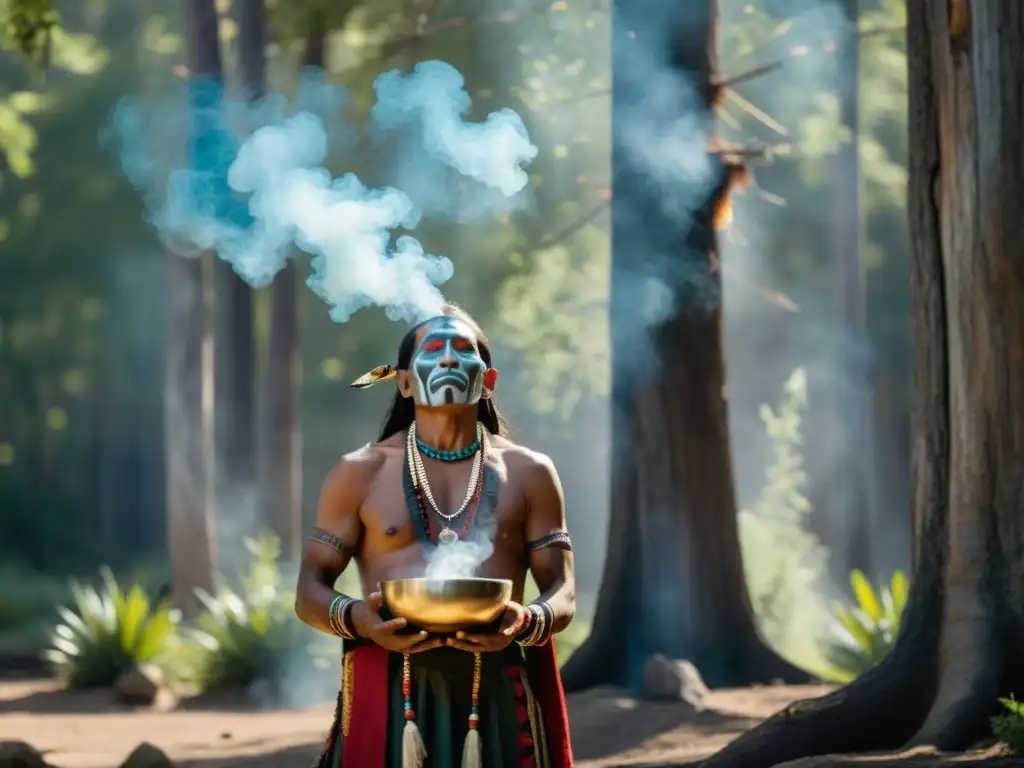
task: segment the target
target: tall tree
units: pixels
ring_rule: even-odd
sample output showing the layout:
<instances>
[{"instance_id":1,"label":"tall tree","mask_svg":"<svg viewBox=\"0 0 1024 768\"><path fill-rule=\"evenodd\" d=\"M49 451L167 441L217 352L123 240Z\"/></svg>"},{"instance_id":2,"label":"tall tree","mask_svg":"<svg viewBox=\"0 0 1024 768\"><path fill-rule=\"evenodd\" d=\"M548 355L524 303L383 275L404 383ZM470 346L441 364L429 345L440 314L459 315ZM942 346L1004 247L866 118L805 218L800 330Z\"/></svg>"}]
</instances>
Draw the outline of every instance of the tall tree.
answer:
<instances>
[{"instance_id":1,"label":"tall tree","mask_svg":"<svg viewBox=\"0 0 1024 768\"><path fill-rule=\"evenodd\" d=\"M166 475L166 509L174 602L182 608L192 606L195 587L212 589L216 558L214 515L213 332L214 319L213 254L205 253L195 259L168 254L167 271L169 315L168 319L165 399ZM213 0L185 0L184 13L192 107L197 115L210 108L209 100L219 98L219 91L209 85L221 75L217 16ZM196 119L190 139L190 156L193 163L205 155L202 143L209 140L202 119Z\"/></svg>"},{"instance_id":2,"label":"tall tree","mask_svg":"<svg viewBox=\"0 0 1024 768\"><path fill-rule=\"evenodd\" d=\"M722 334L721 283L715 225L726 210L730 186L746 173L740 161L710 154L714 180L685 211L665 203L677 190L664 191L651 178L651 170L637 163L626 115L640 96L635 89L649 85L642 79L624 77L620 62L630 62L631 47L658 44L643 37L667 32L642 17L651 4L636 0L618 4L617 33L613 39L613 181L611 325L613 332L613 440L624 447L613 459L609 548L592 634L566 665L563 676L568 690L608 683L637 684L645 658L654 653L692 660L712 686L731 686L775 679L800 680L808 677L776 655L759 636L744 578L728 431ZM679 92L665 102L688 103L690 83L696 92L695 110L710 119L722 91L717 71L718 0L680 3L670 27ZM649 331L654 359L641 366L634 363L638 338L615 337L623 328L635 328L640 307L635 282L624 278L668 273L674 294L672 315Z\"/></svg>"},{"instance_id":3,"label":"tall tree","mask_svg":"<svg viewBox=\"0 0 1024 768\"><path fill-rule=\"evenodd\" d=\"M217 467L216 500L219 519L223 523L229 520L245 532L250 532L256 523L257 474L255 428L255 348L253 324L253 292L226 261L216 258L217 313L215 355L215 398ZM241 75L246 97L254 99L262 97L264 89L263 52L265 22L261 21L265 15L263 0L244 0L239 11ZM216 76L222 75L221 51L210 48L210 57L217 53Z\"/></svg>"},{"instance_id":4,"label":"tall tree","mask_svg":"<svg viewBox=\"0 0 1024 768\"><path fill-rule=\"evenodd\" d=\"M828 697L797 703L747 733L703 765L707 768L762 766L810 755L932 745L943 750L963 749L986 736L997 696L1024 692L1024 524L1020 456L1024 438L1024 274L1024 244L1016 232L1024 215L1024 90L1024 8L1018 0L954 0L949 3L907 3L910 110L909 211L911 232L915 378L912 455L915 577L897 645L882 664Z\"/></svg>"},{"instance_id":5,"label":"tall tree","mask_svg":"<svg viewBox=\"0 0 1024 768\"><path fill-rule=\"evenodd\" d=\"M834 162L835 174L831 229L830 268L833 314L839 341L829 352L835 381L829 382L825 396L827 403L827 428L822 436L829 459L827 481L823 483L820 513L825 515L823 538L829 545L833 578L844 584L851 567L870 571L874 505L874 460L865 309L864 279L861 264L862 218L859 147L859 69L858 0L843 0L842 5L848 24L836 42L837 83L841 124L846 130L846 139L838 148Z\"/></svg>"},{"instance_id":6,"label":"tall tree","mask_svg":"<svg viewBox=\"0 0 1024 768\"><path fill-rule=\"evenodd\" d=\"M260 452L261 518L280 540L282 557L293 561L299 554L301 519L301 457L302 443L298 399L300 368L300 352L298 336L297 272L294 260L289 259L270 287L270 321L267 369L261 423ZM242 26L243 48L249 47L249 54L243 53L243 60L252 71L263 70L266 22L265 5L261 2L243 6ZM305 55L306 66L324 67L323 51L326 32L323 15L318 13L310 25Z\"/></svg>"}]
</instances>

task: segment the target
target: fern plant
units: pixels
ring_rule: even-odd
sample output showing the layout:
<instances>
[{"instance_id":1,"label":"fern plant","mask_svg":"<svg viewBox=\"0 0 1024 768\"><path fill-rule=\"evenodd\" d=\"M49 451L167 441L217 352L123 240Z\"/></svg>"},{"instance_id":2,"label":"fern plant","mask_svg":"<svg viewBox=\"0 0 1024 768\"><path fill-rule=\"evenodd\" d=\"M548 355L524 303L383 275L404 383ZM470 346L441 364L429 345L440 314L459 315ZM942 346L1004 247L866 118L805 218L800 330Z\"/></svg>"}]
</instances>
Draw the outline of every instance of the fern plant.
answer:
<instances>
[{"instance_id":1,"label":"fern plant","mask_svg":"<svg viewBox=\"0 0 1024 768\"><path fill-rule=\"evenodd\" d=\"M43 655L58 677L70 687L80 688L112 685L119 675L140 663L153 663L165 668L172 666L178 646L178 615L166 601L152 603L140 585L136 584L126 591L120 587L109 568L103 567L101 571L101 586L97 588L74 580L70 584L72 607L58 607L60 620L53 629L49 647Z\"/></svg>"},{"instance_id":2,"label":"fern plant","mask_svg":"<svg viewBox=\"0 0 1024 768\"><path fill-rule=\"evenodd\" d=\"M900 624L908 593L908 580L901 570L895 570L887 584L876 590L862 572L856 569L851 572L850 583L856 604L848 606L838 602L834 604L832 614L835 624L834 637L825 648L829 676L837 682L848 682L880 663L894 646L900 630Z\"/></svg>"},{"instance_id":3,"label":"fern plant","mask_svg":"<svg viewBox=\"0 0 1024 768\"><path fill-rule=\"evenodd\" d=\"M1006 711L992 718L991 722L993 735L1001 742L1007 745L1013 755L1024 756L1024 702L1019 702L1012 695L1008 698L1002 698L998 700Z\"/></svg>"},{"instance_id":4,"label":"fern plant","mask_svg":"<svg viewBox=\"0 0 1024 768\"><path fill-rule=\"evenodd\" d=\"M284 589L279 564L279 543L276 537L266 535L258 539L247 539L244 543L251 559L248 570L236 590L222 578L214 595L198 589L197 594L205 609L197 618L196 625L188 631L193 642L191 653L192 681L202 690L238 688L247 689L258 683L277 684L294 672L295 666L311 660L316 648L314 634L296 619L293 608L294 595L291 589Z\"/></svg>"}]
</instances>

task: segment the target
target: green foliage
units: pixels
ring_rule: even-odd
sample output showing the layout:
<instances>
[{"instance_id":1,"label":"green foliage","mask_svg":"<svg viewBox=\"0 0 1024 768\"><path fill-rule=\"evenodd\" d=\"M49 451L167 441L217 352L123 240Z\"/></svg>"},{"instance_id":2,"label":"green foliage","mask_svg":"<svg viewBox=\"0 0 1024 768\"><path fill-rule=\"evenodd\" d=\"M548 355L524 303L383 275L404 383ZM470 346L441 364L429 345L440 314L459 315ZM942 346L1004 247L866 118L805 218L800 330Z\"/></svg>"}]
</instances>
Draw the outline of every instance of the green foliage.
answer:
<instances>
[{"instance_id":1,"label":"green foliage","mask_svg":"<svg viewBox=\"0 0 1024 768\"><path fill-rule=\"evenodd\" d=\"M39 67L45 66L48 61L54 30L58 28L60 23L60 15L54 6L53 0L4 0L0 5L0 38L6 48L12 48Z\"/></svg>"},{"instance_id":2,"label":"green foliage","mask_svg":"<svg viewBox=\"0 0 1024 768\"><path fill-rule=\"evenodd\" d=\"M77 74L93 74L107 64L107 52L92 36L71 34L61 26L61 17L52 0L0 0L0 50L16 51L36 72L51 66ZM52 94L39 93L25 89L0 94L0 153L13 177L24 179L34 172L33 154L38 144L38 134L31 120L33 116L51 107L54 102Z\"/></svg>"},{"instance_id":3,"label":"green foliage","mask_svg":"<svg viewBox=\"0 0 1024 768\"><path fill-rule=\"evenodd\" d=\"M172 664L178 645L177 627L178 615L166 602L152 603L140 586L136 585L125 591L120 587L109 569L101 568L101 584L99 588L73 580L70 586L73 597L73 606L58 608L61 620L55 627L50 642L51 646L43 656L53 667L55 674L70 687L76 688L112 685L119 675L139 663L154 663L165 668Z\"/></svg>"},{"instance_id":4,"label":"green foliage","mask_svg":"<svg viewBox=\"0 0 1024 768\"><path fill-rule=\"evenodd\" d=\"M1001 742L1007 745L1013 755L1024 756L1024 702L1018 702L1012 695L1008 698L1000 698L999 703L1007 710L992 718L991 723L993 735Z\"/></svg>"},{"instance_id":5,"label":"green foliage","mask_svg":"<svg viewBox=\"0 0 1024 768\"><path fill-rule=\"evenodd\" d=\"M832 612L835 623L836 638L828 643L825 650L828 666L828 676L838 682L848 682L880 663L892 649L899 634L900 624L908 593L908 582L904 573L898 570L893 573L888 584L876 590L861 571L853 570L850 575L850 585L856 602L852 607L836 602Z\"/></svg>"},{"instance_id":6,"label":"green foliage","mask_svg":"<svg viewBox=\"0 0 1024 768\"><path fill-rule=\"evenodd\" d=\"M203 690L250 687L259 683L278 684L299 665L312 658L313 642L310 631L296 619L293 608L294 594L290 586L285 588L279 565L279 541L270 534L256 539L247 539L245 545L251 557L250 565L237 590L232 588L223 580L213 596L201 590L196 592L206 609L188 632L193 642L189 658L191 681Z\"/></svg>"},{"instance_id":7,"label":"green foliage","mask_svg":"<svg viewBox=\"0 0 1024 768\"><path fill-rule=\"evenodd\" d=\"M751 510L741 510L739 518L741 543L748 588L761 629L768 641L783 654L807 667L818 666L819 656L814 640L824 609L818 590L825 565L825 552L815 536L804 527L811 508L803 492L806 480L801 451L801 416L808 404L806 374L799 367L785 381L783 398L777 407L762 405L761 414L772 448L773 458L766 470L766 482L757 501Z\"/></svg>"}]
</instances>

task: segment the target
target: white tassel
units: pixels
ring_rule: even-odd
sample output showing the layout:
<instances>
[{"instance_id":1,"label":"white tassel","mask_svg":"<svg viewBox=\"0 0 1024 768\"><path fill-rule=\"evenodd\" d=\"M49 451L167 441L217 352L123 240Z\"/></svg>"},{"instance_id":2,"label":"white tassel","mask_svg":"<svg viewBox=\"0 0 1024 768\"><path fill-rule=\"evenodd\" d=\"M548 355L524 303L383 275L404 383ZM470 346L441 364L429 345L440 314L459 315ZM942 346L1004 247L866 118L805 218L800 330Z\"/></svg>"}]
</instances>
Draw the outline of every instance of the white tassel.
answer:
<instances>
[{"instance_id":1,"label":"white tassel","mask_svg":"<svg viewBox=\"0 0 1024 768\"><path fill-rule=\"evenodd\" d=\"M482 657L480 653L474 653L474 661L471 706L471 711L469 717L467 734L465 740L461 763L461 768L482 768L482 741L479 731L479 692L481 680L482 664Z\"/></svg>"},{"instance_id":2,"label":"white tassel","mask_svg":"<svg viewBox=\"0 0 1024 768\"><path fill-rule=\"evenodd\" d=\"M461 763L461 768L482 768L482 740L478 729L474 728L470 728L465 739Z\"/></svg>"},{"instance_id":3,"label":"white tassel","mask_svg":"<svg viewBox=\"0 0 1024 768\"><path fill-rule=\"evenodd\" d=\"M424 763L427 753L421 734L414 720L407 720L404 725L402 744L402 768L423 768Z\"/></svg>"}]
</instances>

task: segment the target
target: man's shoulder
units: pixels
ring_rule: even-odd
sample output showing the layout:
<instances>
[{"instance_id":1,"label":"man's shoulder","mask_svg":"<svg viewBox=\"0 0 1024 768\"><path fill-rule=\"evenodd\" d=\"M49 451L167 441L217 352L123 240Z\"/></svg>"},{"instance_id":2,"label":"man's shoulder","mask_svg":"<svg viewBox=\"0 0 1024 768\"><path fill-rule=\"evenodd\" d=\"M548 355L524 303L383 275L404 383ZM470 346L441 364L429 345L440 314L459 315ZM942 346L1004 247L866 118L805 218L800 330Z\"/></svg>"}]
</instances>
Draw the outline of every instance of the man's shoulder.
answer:
<instances>
[{"instance_id":1,"label":"man's shoulder","mask_svg":"<svg viewBox=\"0 0 1024 768\"><path fill-rule=\"evenodd\" d=\"M501 452L510 471L516 471L531 475L539 474L549 475L555 472L554 463L548 455L512 441L507 438L497 437L491 437L495 448Z\"/></svg>"},{"instance_id":2,"label":"man's shoulder","mask_svg":"<svg viewBox=\"0 0 1024 768\"><path fill-rule=\"evenodd\" d=\"M389 437L383 441L366 444L341 456L336 463L332 473L335 477L351 482L369 482L381 468L389 457L395 453L395 446Z\"/></svg>"}]
</instances>

